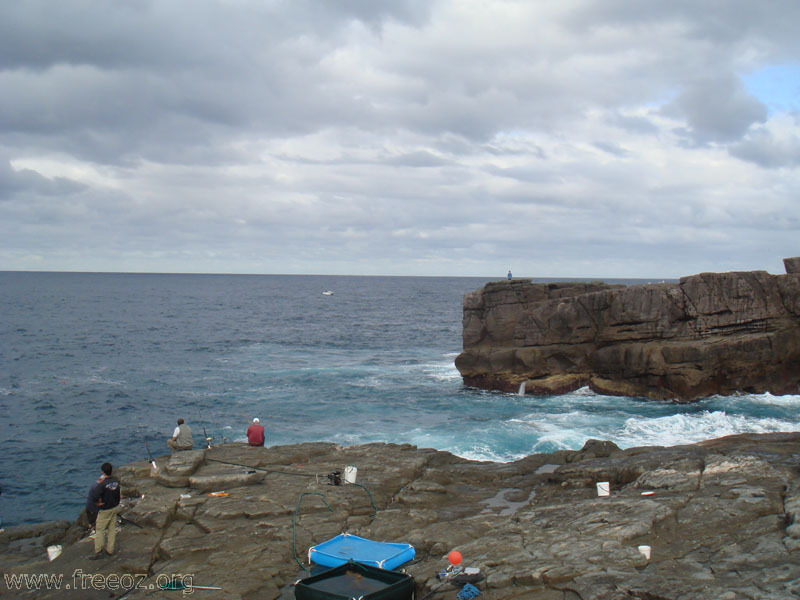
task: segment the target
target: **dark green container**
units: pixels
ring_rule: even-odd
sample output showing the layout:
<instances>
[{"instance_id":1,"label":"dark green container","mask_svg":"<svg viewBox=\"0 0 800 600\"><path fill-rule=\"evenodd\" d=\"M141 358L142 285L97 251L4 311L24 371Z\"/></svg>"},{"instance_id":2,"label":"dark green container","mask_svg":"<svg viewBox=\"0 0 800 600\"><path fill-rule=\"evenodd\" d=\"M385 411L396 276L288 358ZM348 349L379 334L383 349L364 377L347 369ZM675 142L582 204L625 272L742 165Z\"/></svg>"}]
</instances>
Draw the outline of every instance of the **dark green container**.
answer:
<instances>
[{"instance_id":1,"label":"dark green container","mask_svg":"<svg viewBox=\"0 0 800 600\"><path fill-rule=\"evenodd\" d=\"M414 581L408 574L390 571L352 561L299 581L295 586L295 600L414 600Z\"/></svg>"}]
</instances>

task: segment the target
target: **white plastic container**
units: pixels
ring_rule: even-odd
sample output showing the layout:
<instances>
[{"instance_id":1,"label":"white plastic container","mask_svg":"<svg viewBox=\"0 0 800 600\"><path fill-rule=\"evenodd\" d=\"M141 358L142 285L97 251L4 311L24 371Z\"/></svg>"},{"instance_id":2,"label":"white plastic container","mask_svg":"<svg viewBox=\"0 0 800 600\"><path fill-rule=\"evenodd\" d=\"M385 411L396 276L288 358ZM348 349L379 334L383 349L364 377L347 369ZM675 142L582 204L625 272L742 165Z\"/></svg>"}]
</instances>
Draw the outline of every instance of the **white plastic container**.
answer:
<instances>
[{"instance_id":1,"label":"white plastic container","mask_svg":"<svg viewBox=\"0 0 800 600\"><path fill-rule=\"evenodd\" d=\"M357 472L357 468L353 465L347 465L344 470L344 479L346 483L352 484L356 482Z\"/></svg>"},{"instance_id":2,"label":"white plastic container","mask_svg":"<svg viewBox=\"0 0 800 600\"><path fill-rule=\"evenodd\" d=\"M62 545L53 545L47 547L47 551L48 559L51 561L61 555L62 551Z\"/></svg>"},{"instance_id":3,"label":"white plastic container","mask_svg":"<svg viewBox=\"0 0 800 600\"><path fill-rule=\"evenodd\" d=\"M597 482L596 486L597 488L597 495L600 497L605 497L610 495L610 482Z\"/></svg>"},{"instance_id":4,"label":"white plastic container","mask_svg":"<svg viewBox=\"0 0 800 600\"><path fill-rule=\"evenodd\" d=\"M651 556L651 547L648 545L641 545L637 547L638 551L649 561Z\"/></svg>"}]
</instances>

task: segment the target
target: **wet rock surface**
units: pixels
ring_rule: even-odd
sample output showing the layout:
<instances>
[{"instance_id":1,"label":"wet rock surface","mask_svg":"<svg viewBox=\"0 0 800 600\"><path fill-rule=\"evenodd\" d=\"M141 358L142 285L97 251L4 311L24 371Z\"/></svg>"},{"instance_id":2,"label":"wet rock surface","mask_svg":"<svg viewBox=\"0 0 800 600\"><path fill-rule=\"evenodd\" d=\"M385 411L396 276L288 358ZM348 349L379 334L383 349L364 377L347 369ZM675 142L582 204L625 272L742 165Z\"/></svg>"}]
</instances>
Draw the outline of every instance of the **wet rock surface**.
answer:
<instances>
[{"instance_id":1,"label":"wet rock surface","mask_svg":"<svg viewBox=\"0 0 800 600\"><path fill-rule=\"evenodd\" d=\"M679 283L624 286L601 283L562 283L534 284L529 280L495 281L465 296L463 307L463 351L455 361L466 385L512 392L524 389L527 394L562 394L586 385L602 394L689 401L715 394L728 395L737 392L787 394L800 392L800 258L784 259L786 275L771 275L762 271L699 274L682 278Z\"/></svg>"},{"instance_id":2,"label":"wet rock surface","mask_svg":"<svg viewBox=\"0 0 800 600\"><path fill-rule=\"evenodd\" d=\"M533 455L513 463L475 463L447 453L404 445L377 444L349 447L321 443L265 448L231 444L158 458L159 476L154 476L147 461L117 469L125 494L115 556L89 562L93 547L82 525L63 521L8 528L0 536L0 565L6 579L0 590L4 598L175 598L182 592L157 589L172 574L198 585L223 588L193 591L198 598L248 599L293 598L293 582L306 575L308 548L345 531L378 541L412 543L418 556L406 569L414 578L417 598L455 598L460 588L436 577L447 565L447 552L456 549L464 556L464 566L479 568L484 579L476 584L488 599L571 600L796 598L800 593L800 433L733 436L688 446L620 449L608 442L589 441L582 450ZM9 576L63 575L59 589L14 589ZM357 465L356 484L330 485L329 473ZM164 473L187 478L199 487L173 487L174 480L161 481ZM61 544L62 554L48 562L47 546ZM609 482L609 496L597 496L599 482Z\"/></svg>"}]
</instances>

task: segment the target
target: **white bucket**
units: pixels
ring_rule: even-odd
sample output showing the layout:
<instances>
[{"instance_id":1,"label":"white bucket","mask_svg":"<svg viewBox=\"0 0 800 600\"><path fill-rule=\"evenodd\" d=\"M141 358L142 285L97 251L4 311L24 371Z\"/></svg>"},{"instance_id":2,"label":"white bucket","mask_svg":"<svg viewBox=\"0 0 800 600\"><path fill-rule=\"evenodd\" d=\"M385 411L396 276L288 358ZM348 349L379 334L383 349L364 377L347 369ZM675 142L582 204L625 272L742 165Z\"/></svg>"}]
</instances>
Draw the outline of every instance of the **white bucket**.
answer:
<instances>
[{"instance_id":1,"label":"white bucket","mask_svg":"<svg viewBox=\"0 0 800 600\"><path fill-rule=\"evenodd\" d=\"M597 495L600 497L610 496L610 486L609 482L597 482L596 486L597 488Z\"/></svg>"},{"instance_id":2,"label":"white bucket","mask_svg":"<svg viewBox=\"0 0 800 600\"><path fill-rule=\"evenodd\" d=\"M648 545L641 545L637 547L638 551L649 561L651 556L651 547Z\"/></svg>"},{"instance_id":3,"label":"white bucket","mask_svg":"<svg viewBox=\"0 0 800 600\"><path fill-rule=\"evenodd\" d=\"M47 551L48 559L51 561L58 557L62 552L62 545L53 545L47 547Z\"/></svg>"},{"instance_id":4,"label":"white bucket","mask_svg":"<svg viewBox=\"0 0 800 600\"><path fill-rule=\"evenodd\" d=\"M344 470L344 479L346 483L352 484L356 482L357 472L357 468L353 465L347 465Z\"/></svg>"}]
</instances>

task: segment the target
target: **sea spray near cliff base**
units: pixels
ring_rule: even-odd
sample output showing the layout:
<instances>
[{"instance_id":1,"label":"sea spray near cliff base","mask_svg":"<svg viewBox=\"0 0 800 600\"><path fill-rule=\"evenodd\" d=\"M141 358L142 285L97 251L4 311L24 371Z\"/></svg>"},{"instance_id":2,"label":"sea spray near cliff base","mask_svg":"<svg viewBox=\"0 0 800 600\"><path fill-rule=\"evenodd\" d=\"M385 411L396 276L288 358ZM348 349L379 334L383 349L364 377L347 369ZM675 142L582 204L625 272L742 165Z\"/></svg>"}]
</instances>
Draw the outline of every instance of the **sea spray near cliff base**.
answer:
<instances>
[{"instance_id":1,"label":"sea spray near cliff base","mask_svg":"<svg viewBox=\"0 0 800 600\"><path fill-rule=\"evenodd\" d=\"M800 430L800 396L743 395L729 398L710 398L688 405L599 396L585 390L550 398L486 392L464 387L453 362L461 347L462 295L484 285L486 278L456 278L0 273L1 340L0 357L0 435L3 451L0 455L0 516L5 524L76 517L103 460L119 464L147 458L143 435L155 455L163 455L176 418L182 415L194 429L196 448L201 444L203 425L215 441L244 439L247 418L258 416L267 427L267 445L326 440L346 445L386 441L443 449L474 459L509 461L531 453L581 447L588 438L610 439L622 447L686 443L736 432ZM328 288L334 296L320 296Z\"/></svg>"}]
</instances>

